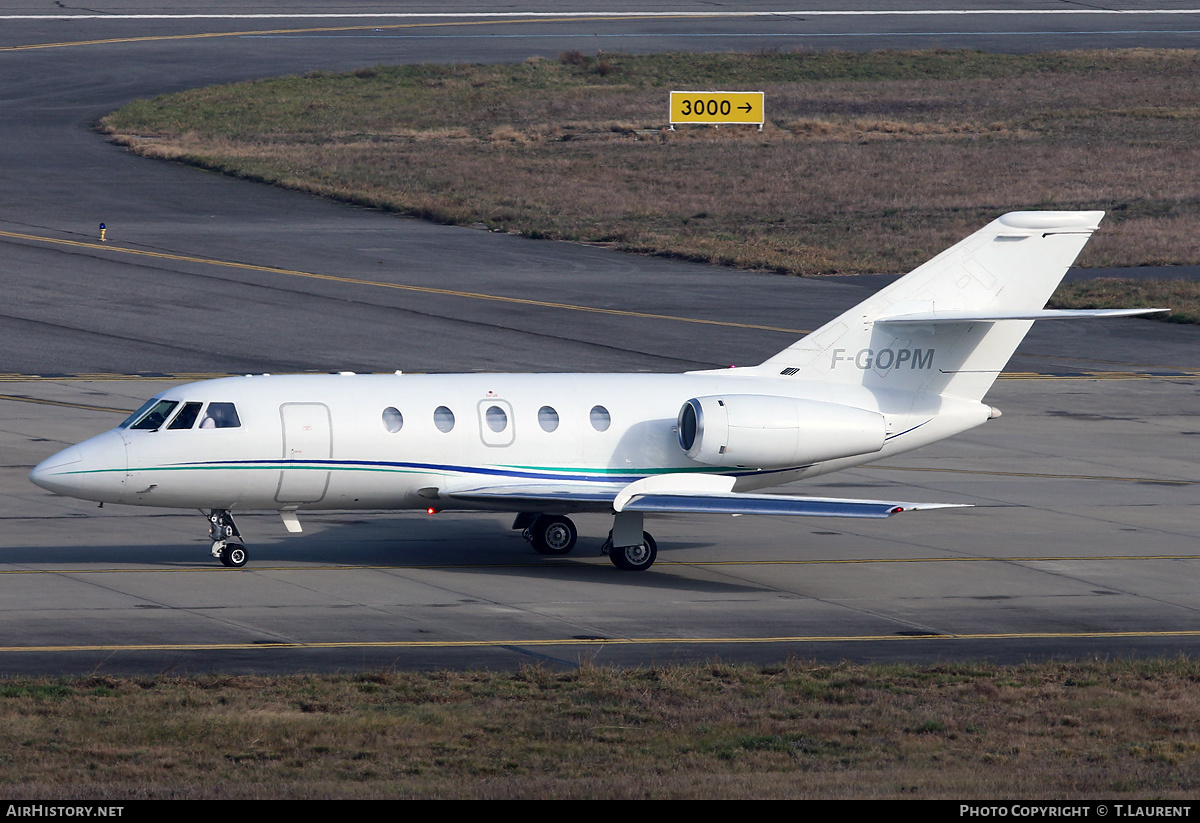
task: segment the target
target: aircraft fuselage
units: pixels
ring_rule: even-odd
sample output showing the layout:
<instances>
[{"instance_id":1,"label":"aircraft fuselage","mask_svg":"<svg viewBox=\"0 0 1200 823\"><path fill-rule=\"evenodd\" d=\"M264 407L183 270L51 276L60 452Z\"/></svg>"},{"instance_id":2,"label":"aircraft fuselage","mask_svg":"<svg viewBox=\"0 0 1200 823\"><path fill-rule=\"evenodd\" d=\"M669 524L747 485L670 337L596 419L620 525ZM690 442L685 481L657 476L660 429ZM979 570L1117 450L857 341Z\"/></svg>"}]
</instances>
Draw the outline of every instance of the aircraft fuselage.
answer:
<instances>
[{"instance_id":1,"label":"aircraft fuselage","mask_svg":"<svg viewBox=\"0 0 1200 823\"><path fill-rule=\"evenodd\" d=\"M548 482L610 484L614 490L648 475L691 472L735 475L737 492L768 487L887 457L971 428L987 419L988 407L978 403L781 378L739 377L737 370L683 374L271 375L226 378L175 387L155 397L176 402L158 428L116 428L44 460L31 475L37 484L83 499L148 506L226 509L343 509L508 508L498 504L464 503L437 492L478 483ZM879 412L887 426L882 448L867 454L776 468L707 466L686 456L676 430L680 409L690 398L722 395L806 398L826 405ZM240 425L230 427L170 427L188 404L233 404ZM559 506L562 510L607 509L608 504Z\"/></svg>"}]
</instances>

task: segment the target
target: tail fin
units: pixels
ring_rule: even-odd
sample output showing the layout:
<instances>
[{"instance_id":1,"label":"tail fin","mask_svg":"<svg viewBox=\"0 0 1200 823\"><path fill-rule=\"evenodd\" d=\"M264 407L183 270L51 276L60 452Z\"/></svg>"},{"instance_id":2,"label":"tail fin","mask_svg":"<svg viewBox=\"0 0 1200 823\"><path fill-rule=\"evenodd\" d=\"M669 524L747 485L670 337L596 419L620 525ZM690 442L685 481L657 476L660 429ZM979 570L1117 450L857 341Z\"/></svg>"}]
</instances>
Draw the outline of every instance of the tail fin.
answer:
<instances>
[{"instance_id":1,"label":"tail fin","mask_svg":"<svg viewBox=\"0 0 1200 823\"><path fill-rule=\"evenodd\" d=\"M1096 316L1104 312L1046 312L1043 307L1105 214L1100 211L1081 212L1015 212L1006 214L755 368L765 374L793 375L797 378L855 384L876 388L951 395L980 401L1036 319Z\"/></svg>"}]
</instances>

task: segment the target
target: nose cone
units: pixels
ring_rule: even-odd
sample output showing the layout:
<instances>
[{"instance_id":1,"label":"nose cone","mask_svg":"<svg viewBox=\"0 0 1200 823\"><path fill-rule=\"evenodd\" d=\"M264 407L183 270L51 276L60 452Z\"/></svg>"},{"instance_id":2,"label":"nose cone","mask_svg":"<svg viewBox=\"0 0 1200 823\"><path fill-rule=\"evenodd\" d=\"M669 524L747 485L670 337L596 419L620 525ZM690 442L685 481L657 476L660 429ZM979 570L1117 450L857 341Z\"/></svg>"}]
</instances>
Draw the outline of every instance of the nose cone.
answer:
<instances>
[{"instance_id":1,"label":"nose cone","mask_svg":"<svg viewBox=\"0 0 1200 823\"><path fill-rule=\"evenodd\" d=\"M30 473L29 478L34 484L51 491L62 494L71 494L72 490L78 489L78 481L75 473L83 459L78 446L72 446L40 462Z\"/></svg>"},{"instance_id":2,"label":"nose cone","mask_svg":"<svg viewBox=\"0 0 1200 823\"><path fill-rule=\"evenodd\" d=\"M120 502L124 492L127 467L124 442L116 430L68 448L39 463L30 473L29 478L36 485L61 495L105 502Z\"/></svg>"}]
</instances>

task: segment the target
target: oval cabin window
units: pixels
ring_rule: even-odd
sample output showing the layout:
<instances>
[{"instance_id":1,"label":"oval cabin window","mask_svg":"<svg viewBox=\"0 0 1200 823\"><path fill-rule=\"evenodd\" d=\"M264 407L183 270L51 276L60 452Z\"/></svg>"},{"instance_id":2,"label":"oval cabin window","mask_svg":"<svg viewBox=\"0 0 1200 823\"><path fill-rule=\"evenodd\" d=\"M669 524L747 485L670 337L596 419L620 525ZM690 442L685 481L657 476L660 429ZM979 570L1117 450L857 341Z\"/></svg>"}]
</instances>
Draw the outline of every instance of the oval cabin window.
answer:
<instances>
[{"instance_id":1,"label":"oval cabin window","mask_svg":"<svg viewBox=\"0 0 1200 823\"><path fill-rule=\"evenodd\" d=\"M590 411L590 421L592 426L596 431L601 432L607 431L611 424L611 420L609 412L606 408L600 405L596 405Z\"/></svg>"},{"instance_id":2,"label":"oval cabin window","mask_svg":"<svg viewBox=\"0 0 1200 823\"><path fill-rule=\"evenodd\" d=\"M559 427L559 416L557 412L553 407L547 406L542 406L538 412L538 421L541 428L547 432L553 432Z\"/></svg>"},{"instance_id":3,"label":"oval cabin window","mask_svg":"<svg viewBox=\"0 0 1200 823\"><path fill-rule=\"evenodd\" d=\"M450 432L454 428L455 418L453 413L447 406L439 406L434 413L434 419L435 425L441 432L446 433Z\"/></svg>"},{"instance_id":4,"label":"oval cabin window","mask_svg":"<svg viewBox=\"0 0 1200 823\"><path fill-rule=\"evenodd\" d=\"M485 413L485 419L488 427L494 432L498 433L502 432L506 429L508 422L507 415L503 409L498 406L490 406Z\"/></svg>"},{"instance_id":5,"label":"oval cabin window","mask_svg":"<svg viewBox=\"0 0 1200 823\"><path fill-rule=\"evenodd\" d=\"M400 431L403 426L403 417L400 411L394 407L389 407L382 412L382 421L387 431L391 433L396 433Z\"/></svg>"}]
</instances>

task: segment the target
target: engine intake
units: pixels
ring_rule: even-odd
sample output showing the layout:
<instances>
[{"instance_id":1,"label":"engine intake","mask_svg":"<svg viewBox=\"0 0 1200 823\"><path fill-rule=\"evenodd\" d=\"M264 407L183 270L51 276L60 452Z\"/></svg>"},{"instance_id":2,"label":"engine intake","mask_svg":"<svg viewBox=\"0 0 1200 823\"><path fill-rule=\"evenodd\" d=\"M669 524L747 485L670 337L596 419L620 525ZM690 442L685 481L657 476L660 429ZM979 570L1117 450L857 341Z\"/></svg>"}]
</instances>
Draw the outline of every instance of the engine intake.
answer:
<instances>
[{"instance_id":1,"label":"engine intake","mask_svg":"<svg viewBox=\"0 0 1200 823\"><path fill-rule=\"evenodd\" d=\"M886 432L884 417L876 412L828 402L762 395L725 395L692 398L680 410L677 423L679 444L691 459L709 465L749 468L786 468L876 452L882 448Z\"/></svg>"}]
</instances>

